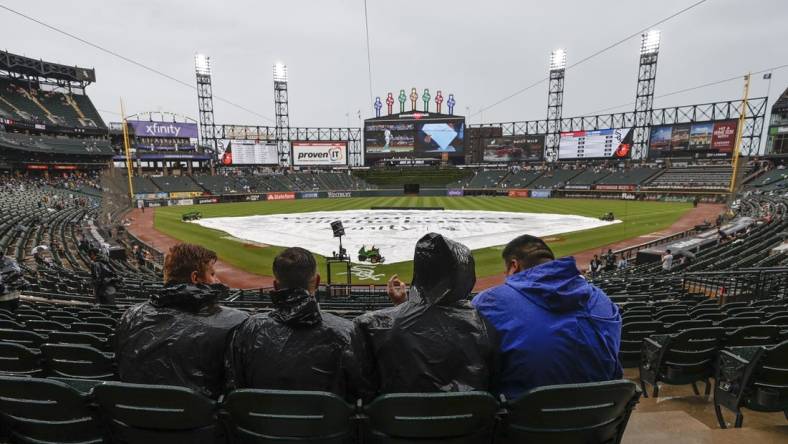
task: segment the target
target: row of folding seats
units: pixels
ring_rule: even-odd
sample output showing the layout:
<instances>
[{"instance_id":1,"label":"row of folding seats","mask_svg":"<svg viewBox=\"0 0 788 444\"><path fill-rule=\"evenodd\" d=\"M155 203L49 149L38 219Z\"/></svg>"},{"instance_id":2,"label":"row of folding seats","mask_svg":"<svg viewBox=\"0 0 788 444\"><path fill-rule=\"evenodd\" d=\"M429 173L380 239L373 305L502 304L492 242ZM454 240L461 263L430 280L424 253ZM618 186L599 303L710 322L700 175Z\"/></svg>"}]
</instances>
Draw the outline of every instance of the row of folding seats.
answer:
<instances>
[{"instance_id":1,"label":"row of folding seats","mask_svg":"<svg viewBox=\"0 0 788 444\"><path fill-rule=\"evenodd\" d=\"M351 405L332 393L319 392L243 389L233 391L216 403L184 387L145 385L65 379L24 378L0 376L0 417L3 427L14 442L83 443L220 443L227 442L252 443L290 442L317 443L403 443L407 442L480 443L596 442L619 443L640 393L636 384L627 380L536 388L515 401L499 400L487 392L389 394L380 396L368 404L359 401Z\"/></svg>"}]
</instances>

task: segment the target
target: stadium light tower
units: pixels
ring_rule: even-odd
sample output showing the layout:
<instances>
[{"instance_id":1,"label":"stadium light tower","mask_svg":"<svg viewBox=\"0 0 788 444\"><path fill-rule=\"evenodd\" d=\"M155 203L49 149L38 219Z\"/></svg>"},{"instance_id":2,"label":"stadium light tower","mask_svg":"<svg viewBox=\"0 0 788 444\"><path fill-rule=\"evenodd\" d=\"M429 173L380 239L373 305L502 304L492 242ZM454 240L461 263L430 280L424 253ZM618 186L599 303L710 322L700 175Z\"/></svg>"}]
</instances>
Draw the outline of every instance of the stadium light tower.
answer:
<instances>
[{"instance_id":1,"label":"stadium light tower","mask_svg":"<svg viewBox=\"0 0 788 444\"><path fill-rule=\"evenodd\" d=\"M564 83L566 63L566 50L558 48L552 52L550 58L550 63L547 116L546 156L550 159L557 159L557 153L560 137L564 88Z\"/></svg>"},{"instance_id":2,"label":"stadium light tower","mask_svg":"<svg viewBox=\"0 0 788 444\"><path fill-rule=\"evenodd\" d=\"M657 65L661 34L659 30L651 30L641 35L640 57L634 117L634 144L632 158L637 159L645 158L647 154L653 106Z\"/></svg>"},{"instance_id":3,"label":"stadium light tower","mask_svg":"<svg viewBox=\"0 0 788 444\"><path fill-rule=\"evenodd\" d=\"M287 66L278 61L273 68L275 111L275 133L278 150L280 165L290 165L289 135L289 116L288 93L288 79Z\"/></svg>"},{"instance_id":4,"label":"stadium light tower","mask_svg":"<svg viewBox=\"0 0 788 444\"><path fill-rule=\"evenodd\" d=\"M215 133L214 111L213 104L210 57L199 53L195 55L195 68L197 87L198 100L200 145L209 146L212 151L211 162L211 172L214 173L214 169L218 154L218 149Z\"/></svg>"}]
</instances>

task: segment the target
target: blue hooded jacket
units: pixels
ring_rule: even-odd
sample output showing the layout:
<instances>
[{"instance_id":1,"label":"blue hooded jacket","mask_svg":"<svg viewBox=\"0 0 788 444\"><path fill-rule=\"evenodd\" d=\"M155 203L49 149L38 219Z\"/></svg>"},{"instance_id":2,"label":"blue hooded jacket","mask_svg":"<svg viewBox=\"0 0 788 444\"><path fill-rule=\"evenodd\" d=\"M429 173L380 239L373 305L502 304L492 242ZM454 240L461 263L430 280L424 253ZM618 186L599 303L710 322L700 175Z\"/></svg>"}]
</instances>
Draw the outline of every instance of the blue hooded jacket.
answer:
<instances>
[{"instance_id":1,"label":"blue hooded jacket","mask_svg":"<svg viewBox=\"0 0 788 444\"><path fill-rule=\"evenodd\" d=\"M474 298L473 304L500 334L501 360L499 391L509 399L516 399L526 391L539 386L612 380L622 378L622 369L618 359L622 322L618 308L603 291L588 283L580 274L572 256L548 262L509 276L505 284L482 292Z\"/></svg>"}]
</instances>

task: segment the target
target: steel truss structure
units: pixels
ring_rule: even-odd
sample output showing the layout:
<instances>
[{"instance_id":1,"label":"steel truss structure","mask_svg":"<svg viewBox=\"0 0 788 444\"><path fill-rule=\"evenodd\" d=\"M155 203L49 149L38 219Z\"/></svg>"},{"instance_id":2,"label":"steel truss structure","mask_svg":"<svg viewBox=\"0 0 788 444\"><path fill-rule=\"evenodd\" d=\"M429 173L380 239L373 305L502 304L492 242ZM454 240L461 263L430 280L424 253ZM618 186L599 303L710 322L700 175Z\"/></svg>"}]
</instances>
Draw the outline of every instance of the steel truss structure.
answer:
<instances>
[{"instance_id":1,"label":"steel truss structure","mask_svg":"<svg viewBox=\"0 0 788 444\"><path fill-rule=\"evenodd\" d=\"M216 138L221 139L252 140L263 142L279 142L279 138L289 146L294 141L346 141L348 145L348 156L350 166L363 166L362 128L322 128L300 127L288 127L279 134L278 127L264 126L234 125L216 125ZM285 153L290 157L290 152Z\"/></svg>"},{"instance_id":2,"label":"steel truss structure","mask_svg":"<svg viewBox=\"0 0 788 444\"><path fill-rule=\"evenodd\" d=\"M212 153L214 160L218 155L218 142L215 133L214 110L213 106L212 85L210 66L208 65L207 69L198 67L195 71L196 76L198 99L200 146L207 147Z\"/></svg>"},{"instance_id":3,"label":"steel truss structure","mask_svg":"<svg viewBox=\"0 0 788 444\"><path fill-rule=\"evenodd\" d=\"M559 64L560 68L551 69L549 73L548 103L547 112L547 128L545 141L546 157L554 160L557 159L557 154L560 138L560 125L562 117L562 112L564 89L565 70L563 64ZM564 63L565 65L565 54L564 57ZM554 52L553 57L556 57Z\"/></svg>"},{"instance_id":4,"label":"steel truss structure","mask_svg":"<svg viewBox=\"0 0 788 444\"><path fill-rule=\"evenodd\" d=\"M273 68L274 90L275 118L275 141L277 144L280 165L290 165L290 150L288 134L290 129L289 118L289 104L287 74L287 69L284 65L278 64Z\"/></svg>"},{"instance_id":5,"label":"steel truss structure","mask_svg":"<svg viewBox=\"0 0 788 444\"><path fill-rule=\"evenodd\" d=\"M636 159L645 158L648 150L648 145L652 123L651 119L653 107L658 55L658 51L646 53L640 55L634 114L634 143L632 157Z\"/></svg>"},{"instance_id":6,"label":"steel truss structure","mask_svg":"<svg viewBox=\"0 0 788 444\"><path fill-rule=\"evenodd\" d=\"M647 135L652 127L664 125L739 119L742 109L742 99L728 101L653 109L645 117L650 124L646 127ZM749 99L746 103L745 125L742 131L741 156L758 155L767 109L767 97ZM607 129L612 128L626 128L635 126L635 111L621 113L561 118L560 123L560 132ZM534 121L520 121L469 125L469 128L500 128L503 136L536 135L548 134L548 120L536 120ZM478 130L469 132L470 139L468 147L481 146L481 140L476 140L491 131ZM644 143L647 147L648 140Z\"/></svg>"}]
</instances>

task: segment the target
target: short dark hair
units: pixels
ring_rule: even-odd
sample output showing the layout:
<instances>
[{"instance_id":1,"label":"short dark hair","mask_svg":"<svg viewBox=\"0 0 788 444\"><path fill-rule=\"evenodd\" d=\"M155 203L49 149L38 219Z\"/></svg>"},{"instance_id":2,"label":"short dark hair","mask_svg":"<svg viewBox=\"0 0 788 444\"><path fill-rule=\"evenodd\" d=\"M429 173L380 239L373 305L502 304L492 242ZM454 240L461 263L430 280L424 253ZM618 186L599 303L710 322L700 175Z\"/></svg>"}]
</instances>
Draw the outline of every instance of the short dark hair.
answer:
<instances>
[{"instance_id":1,"label":"short dark hair","mask_svg":"<svg viewBox=\"0 0 788 444\"><path fill-rule=\"evenodd\" d=\"M292 247L284 250L277 255L273 263L273 273L282 288L299 289L307 289L311 281L317 273L317 266L316 261L312 253L305 249L298 247Z\"/></svg>"},{"instance_id":2,"label":"short dark hair","mask_svg":"<svg viewBox=\"0 0 788 444\"><path fill-rule=\"evenodd\" d=\"M508 243L502 253L502 257L507 263L512 260L516 260L520 263L522 267L527 269L547 261L556 259L553 253L544 241L537 237L529 235L521 235Z\"/></svg>"},{"instance_id":3,"label":"short dark hair","mask_svg":"<svg viewBox=\"0 0 788 444\"><path fill-rule=\"evenodd\" d=\"M163 274L165 283L191 283L191 274L196 271L200 276L204 275L208 265L216 262L217 258L216 252L197 245L185 243L181 243L175 245L170 248L165 258Z\"/></svg>"}]
</instances>

